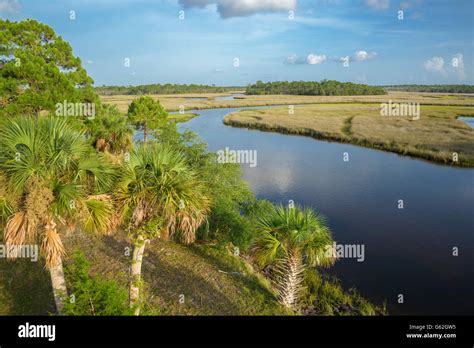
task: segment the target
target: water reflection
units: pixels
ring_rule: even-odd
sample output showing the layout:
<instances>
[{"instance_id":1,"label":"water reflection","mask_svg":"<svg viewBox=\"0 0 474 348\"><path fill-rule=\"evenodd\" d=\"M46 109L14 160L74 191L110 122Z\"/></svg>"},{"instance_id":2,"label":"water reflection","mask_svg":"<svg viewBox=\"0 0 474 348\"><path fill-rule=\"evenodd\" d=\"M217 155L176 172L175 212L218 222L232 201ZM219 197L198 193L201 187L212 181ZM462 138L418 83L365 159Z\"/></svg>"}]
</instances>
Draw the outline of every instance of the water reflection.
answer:
<instances>
[{"instance_id":1,"label":"water reflection","mask_svg":"<svg viewBox=\"0 0 474 348\"><path fill-rule=\"evenodd\" d=\"M327 217L337 243L365 244L365 261L360 263L352 259L340 260L328 271L338 277L346 288L354 286L366 297L379 303L386 299L391 314L474 314L474 216L474 170L438 165L390 153L344 144L317 141L310 138L255 131L224 126L222 120L224 115L237 109L196 110L201 116L181 125L198 133L208 143L211 152L228 147L234 149L253 149L258 151L258 164L256 168L242 165L244 177L258 196L278 203L290 200L313 207ZM405 304L396 303L398 294L404 294ZM453 247L459 247L459 257L452 256ZM349 152L349 162L343 162L343 152ZM397 209L397 203L402 198L405 209Z\"/></svg>"}]
</instances>

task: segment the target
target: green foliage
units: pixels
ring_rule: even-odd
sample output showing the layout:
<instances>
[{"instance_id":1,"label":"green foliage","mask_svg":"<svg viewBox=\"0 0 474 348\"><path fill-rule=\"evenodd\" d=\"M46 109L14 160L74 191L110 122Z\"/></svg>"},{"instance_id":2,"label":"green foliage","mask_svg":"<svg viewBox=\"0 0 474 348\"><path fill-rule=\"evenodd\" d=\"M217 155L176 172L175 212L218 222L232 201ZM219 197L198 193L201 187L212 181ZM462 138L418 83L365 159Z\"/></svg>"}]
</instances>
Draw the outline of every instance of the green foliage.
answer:
<instances>
[{"instance_id":1,"label":"green foliage","mask_svg":"<svg viewBox=\"0 0 474 348\"><path fill-rule=\"evenodd\" d=\"M108 192L113 182L113 168L91 149L83 134L70 126L66 118L48 117L42 117L38 119L19 117L9 119L0 126L0 169L6 182L4 198L8 199L8 205L4 202L2 210L11 211L25 209L31 212L35 212L40 222L48 215L66 219L68 223L79 220L85 223L85 227L95 231L100 226L106 228L111 207L105 202L97 202L88 195ZM50 199L34 199L38 192L52 196Z\"/></svg>"},{"instance_id":2,"label":"green foliage","mask_svg":"<svg viewBox=\"0 0 474 348\"><path fill-rule=\"evenodd\" d=\"M209 182L209 194L212 200L211 211L209 218L209 237L223 241L230 241L242 250L246 250L251 242L253 232L249 221L243 216L242 211L244 207L250 201L254 200L253 194L248 187L247 183L241 179L241 171L240 166L233 164L226 164L218 163L213 155L200 170L201 175Z\"/></svg>"},{"instance_id":3,"label":"green foliage","mask_svg":"<svg viewBox=\"0 0 474 348\"><path fill-rule=\"evenodd\" d=\"M158 231L164 239L174 236L187 244L194 241L196 228L203 222L208 210L208 199L206 193L206 187L194 169L189 166L183 154L167 145L154 142L138 145L130 154L130 159L123 164L116 186L116 197L122 215L129 221L134 233L145 232L139 228L157 219L152 225L164 227Z\"/></svg>"},{"instance_id":4,"label":"green foliage","mask_svg":"<svg viewBox=\"0 0 474 348\"><path fill-rule=\"evenodd\" d=\"M219 93L238 90L242 90L244 87L220 87L204 85L188 84L190 85L170 84L153 84L149 85L129 86L102 86L95 89L100 95L135 95L158 94L173 94L196 93Z\"/></svg>"},{"instance_id":5,"label":"green foliage","mask_svg":"<svg viewBox=\"0 0 474 348\"><path fill-rule=\"evenodd\" d=\"M323 276L314 270L306 270L304 279L303 288L298 304L300 309L304 314L311 315L354 315L358 316L363 315L387 315L385 305L380 307L372 304L362 297L355 289L351 289L347 292L344 291L339 283L336 279L332 279L328 276Z\"/></svg>"},{"instance_id":6,"label":"green foliage","mask_svg":"<svg viewBox=\"0 0 474 348\"><path fill-rule=\"evenodd\" d=\"M89 315L96 316L119 315L132 315L132 311L128 305L128 293L126 289L120 286L114 280L104 280L97 276L90 276L90 264L82 252L76 251L74 254L73 263L69 266L65 268L65 272L69 293L69 297L65 299L64 314L69 315Z\"/></svg>"},{"instance_id":7,"label":"green foliage","mask_svg":"<svg viewBox=\"0 0 474 348\"><path fill-rule=\"evenodd\" d=\"M202 239L214 239L224 242L231 242L242 250L247 250L253 235L252 226L248 220L243 214L244 209L256 200L246 182L241 177L241 169L238 164L224 163L218 163L216 154L207 152L207 144L203 143L194 133L186 130L182 133L178 132L174 124L169 124L155 132L155 136L159 141L172 147L182 152L186 158L190 166L195 169L199 177L206 183L208 196L211 202L208 224L201 227L198 232L198 236Z\"/></svg>"},{"instance_id":8,"label":"green foliage","mask_svg":"<svg viewBox=\"0 0 474 348\"><path fill-rule=\"evenodd\" d=\"M265 83L261 81L258 81L254 84L247 86L246 91L246 95L276 95L280 94L297 95L313 95L332 96L355 95L383 95L387 93L383 88L376 86L371 86L363 84L356 84L349 82L344 83L331 80L324 80L320 82L310 81L312 82L300 81L290 82L286 81Z\"/></svg>"},{"instance_id":9,"label":"green foliage","mask_svg":"<svg viewBox=\"0 0 474 348\"><path fill-rule=\"evenodd\" d=\"M133 141L133 129L129 123L128 118L120 113L115 105L105 105L96 117L85 120L85 126L95 148L100 151L106 151L117 154L125 152L131 149Z\"/></svg>"},{"instance_id":10,"label":"green foliage","mask_svg":"<svg viewBox=\"0 0 474 348\"><path fill-rule=\"evenodd\" d=\"M98 103L98 99L92 87L93 81L82 67L80 59L74 56L70 45L60 37L56 35L51 27L30 19L18 22L12 22L0 19L0 114L10 116L20 114L28 114L37 115L44 110L52 112L56 104L64 101L71 102L79 102Z\"/></svg>"},{"instance_id":11,"label":"green foliage","mask_svg":"<svg viewBox=\"0 0 474 348\"><path fill-rule=\"evenodd\" d=\"M143 127L144 131L144 141L148 140L147 139L147 133L148 129L155 129L160 127L165 122L167 117L167 113L159 101L155 101L152 97L144 96L134 100L129 106L128 113L128 117L131 122L137 127Z\"/></svg>"},{"instance_id":12,"label":"green foliage","mask_svg":"<svg viewBox=\"0 0 474 348\"><path fill-rule=\"evenodd\" d=\"M190 113L176 113L168 115L168 119L170 120L174 120L177 123L187 122L199 115L198 114L189 112Z\"/></svg>"},{"instance_id":13,"label":"green foliage","mask_svg":"<svg viewBox=\"0 0 474 348\"><path fill-rule=\"evenodd\" d=\"M255 240L252 247L252 252L257 263L261 266L267 266L286 258L290 255L299 255L302 259L303 264L307 266L329 266L333 264L335 260L332 256L326 253L326 247L331 245L333 241L329 229L326 225L324 217L314 212L308 208L275 206L271 209L268 214L262 216L257 220Z\"/></svg>"},{"instance_id":14,"label":"green foliage","mask_svg":"<svg viewBox=\"0 0 474 348\"><path fill-rule=\"evenodd\" d=\"M244 212L246 216L252 223L252 225L256 225L259 219L263 216L268 216L272 213L274 209L274 205L269 201L264 199L259 199L261 200L256 200L252 202L246 206Z\"/></svg>"}]
</instances>

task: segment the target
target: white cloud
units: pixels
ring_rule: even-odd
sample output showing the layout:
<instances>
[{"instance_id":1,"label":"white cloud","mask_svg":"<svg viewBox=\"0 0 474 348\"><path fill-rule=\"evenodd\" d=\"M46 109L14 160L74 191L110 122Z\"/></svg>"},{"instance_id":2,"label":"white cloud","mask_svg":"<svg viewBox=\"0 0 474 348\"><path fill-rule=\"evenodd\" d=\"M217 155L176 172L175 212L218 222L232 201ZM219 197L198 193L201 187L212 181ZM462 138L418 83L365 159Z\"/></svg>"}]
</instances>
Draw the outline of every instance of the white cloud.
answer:
<instances>
[{"instance_id":1,"label":"white cloud","mask_svg":"<svg viewBox=\"0 0 474 348\"><path fill-rule=\"evenodd\" d=\"M458 79L462 81L466 79L466 73L463 54L459 53L453 55L445 62L444 57L433 57L424 62L424 67L427 71L444 74L444 76L453 75L457 75Z\"/></svg>"},{"instance_id":2,"label":"white cloud","mask_svg":"<svg viewBox=\"0 0 474 348\"><path fill-rule=\"evenodd\" d=\"M432 58L424 62L424 68L429 71L436 72L444 72L444 59L441 57L432 57Z\"/></svg>"},{"instance_id":3,"label":"white cloud","mask_svg":"<svg viewBox=\"0 0 474 348\"><path fill-rule=\"evenodd\" d=\"M283 63L285 64L292 65L315 65L320 64L326 60L327 59L326 55L320 55L310 53L306 58L302 57L298 57L295 53L287 57Z\"/></svg>"},{"instance_id":4,"label":"white cloud","mask_svg":"<svg viewBox=\"0 0 474 348\"><path fill-rule=\"evenodd\" d=\"M352 57L352 60L355 61L364 61L372 59L376 57L377 53L373 52L369 53L368 52L363 50L358 50L360 51L356 51Z\"/></svg>"},{"instance_id":5,"label":"white cloud","mask_svg":"<svg viewBox=\"0 0 474 348\"><path fill-rule=\"evenodd\" d=\"M307 61L306 59L307 64L313 65L320 64L326 60L326 55L321 55L309 54L307 57Z\"/></svg>"},{"instance_id":6,"label":"white cloud","mask_svg":"<svg viewBox=\"0 0 474 348\"><path fill-rule=\"evenodd\" d=\"M179 0L179 3L186 8L196 7L201 8L211 5L217 5L217 10L222 18L239 17L252 15L258 13L263 13L283 11L295 10L297 5L297 0L218 0Z\"/></svg>"},{"instance_id":7,"label":"white cloud","mask_svg":"<svg viewBox=\"0 0 474 348\"><path fill-rule=\"evenodd\" d=\"M379 11L386 10L389 8L390 4L390 0L366 0L365 2L367 6L368 6L375 10Z\"/></svg>"},{"instance_id":8,"label":"white cloud","mask_svg":"<svg viewBox=\"0 0 474 348\"><path fill-rule=\"evenodd\" d=\"M339 62L344 62L348 59L352 62L356 61L357 62L365 61L373 59L377 56L377 52L368 52L364 50L360 50L355 52L352 56L347 56L341 57L334 59L334 61Z\"/></svg>"},{"instance_id":9,"label":"white cloud","mask_svg":"<svg viewBox=\"0 0 474 348\"><path fill-rule=\"evenodd\" d=\"M0 0L0 13L15 13L19 11L20 5L18 1L19 0Z\"/></svg>"}]
</instances>

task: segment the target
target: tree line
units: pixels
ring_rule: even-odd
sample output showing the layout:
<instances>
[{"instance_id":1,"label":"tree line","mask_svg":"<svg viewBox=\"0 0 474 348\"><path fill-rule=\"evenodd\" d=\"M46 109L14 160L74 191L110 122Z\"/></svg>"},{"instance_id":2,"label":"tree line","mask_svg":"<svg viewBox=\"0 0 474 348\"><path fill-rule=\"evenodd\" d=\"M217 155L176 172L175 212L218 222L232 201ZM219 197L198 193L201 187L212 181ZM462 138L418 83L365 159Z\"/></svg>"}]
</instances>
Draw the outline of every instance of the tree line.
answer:
<instances>
[{"instance_id":1,"label":"tree line","mask_svg":"<svg viewBox=\"0 0 474 348\"><path fill-rule=\"evenodd\" d=\"M349 82L340 82L332 80L324 80L319 82L313 81L301 81L289 82L287 81L271 82L266 83L259 81L246 87L246 94L251 95L268 95L277 94L300 95L336 96L353 95L383 95L387 93L384 88L376 86L371 86L363 84L357 84Z\"/></svg>"},{"instance_id":2,"label":"tree line","mask_svg":"<svg viewBox=\"0 0 474 348\"><path fill-rule=\"evenodd\" d=\"M393 85L383 86L386 90L391 91L398 91L419 92L423 92L446 93L474 93L474 85L458 84L460 85Z\"/></svg>"},{"instance_id":3,"label":"tree line","mask_svg":"<svg viewBox=\"0 0 474 348\"><path fill-rule=\"evenodd\" d=\"M153 84L133 86L104 86L96 87L95 90L99 95L136 95L159 94L175 94L198 93L221 93L238 90L243 90L243 87L231 86L224 87L212 85L190 84L171 84Z\"/></svg>"}]
</instances>

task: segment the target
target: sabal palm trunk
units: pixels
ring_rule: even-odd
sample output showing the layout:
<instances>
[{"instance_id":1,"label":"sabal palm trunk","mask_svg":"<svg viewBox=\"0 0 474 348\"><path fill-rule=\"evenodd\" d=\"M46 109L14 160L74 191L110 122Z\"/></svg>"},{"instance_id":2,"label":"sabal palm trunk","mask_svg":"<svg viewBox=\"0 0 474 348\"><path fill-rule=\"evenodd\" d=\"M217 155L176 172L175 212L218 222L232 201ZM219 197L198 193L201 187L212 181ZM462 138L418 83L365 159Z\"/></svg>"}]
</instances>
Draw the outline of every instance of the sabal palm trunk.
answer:
<instances>
[{"instance_id":1,"label":"sabal palm trunk","mask_svg":"<svg viewBox=\"0 0 474 348\"><path fill-rule=\"evenodd\" d=\"M140 313L139 299L140 293L141 276L142 264L145 247L147 241L140 236L134 246L132 261L131 271L130 294L130 307L134 309L134 315L139 315Z\"/></svg>"},{"instance_id":2,"label":"sabal palm trunk","mask_svg":"<svg viewBox=\"0 0 474 348\"><path fill-rule=\"evenodd\" d=\"M148 130L147 127L147 120L146 122L145 120L143 129L144 131L144 143L148 142L147 141Z\"/></svg>"},{"instance_id":3,"label":"sabal palm trunk","mask_svg":"<svg viewBox=\"0 0 474 348\"><path fill-rule=\"evenodd\" d=\"M67 296L67 289L64 274L63 267L61 258L56 266L49 268L51 279L54 298L58 314L62 314L64 306L64 300Z\"/></svg>"},{"instance_id":4,"label":"sabal palm trunk","mask_svg":"<svg viewBox=\"0 0 474 348\"><path fill-rule=\"evenodd\" d=\"M297 302L299 293L301 289L302 276L304 269L300 255L296 251L289 250L286 257L282 261L278 269L277 288L280 301L284 306L293 310L295 309Z\"/></svg>"}]
</instances>

